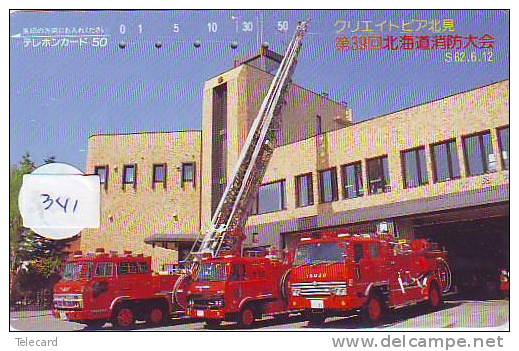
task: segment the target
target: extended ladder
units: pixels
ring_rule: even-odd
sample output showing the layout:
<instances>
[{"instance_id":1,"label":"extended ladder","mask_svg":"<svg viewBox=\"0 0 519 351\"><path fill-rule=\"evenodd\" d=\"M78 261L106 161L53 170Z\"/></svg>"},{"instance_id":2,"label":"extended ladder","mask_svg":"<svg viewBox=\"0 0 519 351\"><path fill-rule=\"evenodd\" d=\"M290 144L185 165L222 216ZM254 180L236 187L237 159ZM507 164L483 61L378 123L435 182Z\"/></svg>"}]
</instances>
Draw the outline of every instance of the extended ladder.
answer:
<instances>
[{"instance_id":1,"label":"extended ladder","mask_svg":"<svg viewBox=\"0 0 519 351\"><path fill-rule=\"evenodd\" d=\"M284 103L284 99L294 71L304 35L306 34L308 22L300 22L268 91L268 92L252 125L231 178L227 185L219 204L213 216L210 228L204 233L199 234L186 261L191 262L197 257L204 255L216 257L223 252L240 252L243 239L241 231L248 217L254 196L258 190L270 159L276 145L276 132L280 124L279 116Z\"/></svg>"}]
</instances>

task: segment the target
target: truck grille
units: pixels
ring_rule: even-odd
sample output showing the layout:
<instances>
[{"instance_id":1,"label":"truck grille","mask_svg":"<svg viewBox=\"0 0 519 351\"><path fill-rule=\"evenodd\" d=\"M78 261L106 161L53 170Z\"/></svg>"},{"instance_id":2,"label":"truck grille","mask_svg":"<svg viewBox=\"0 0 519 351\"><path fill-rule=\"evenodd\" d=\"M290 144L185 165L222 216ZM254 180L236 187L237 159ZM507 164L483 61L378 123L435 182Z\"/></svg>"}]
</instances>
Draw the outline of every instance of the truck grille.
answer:
<instances>
[{"instance_id":1,"label":"truck grille","mask_svg":"<svg viewBox=\"0 0 519 351\"><path fill-rule=\"evenodd\" d=\"M325 296L334 295L337 289L342 289L346 291L348 285L344 282L314 282L310 283L296 283L291 285L292 292L294 296L298 296L294 292L295 289L299 296Z\"/></svg>"},{"instance_id":2,"label":"truck grille","mask_svg":"<svg viewBox=\"0 0 519 351\"><path fill-rule=\"evenodd\" d=\"M78 309L83 308L83 299L81 294L55 294L53 300L55 308L62 309L60 308L69 309Z\"/></svg>"},{"instance_id":3,"label":"truck grille","mask_svg":"<svg viewBox=\"0 0 519 351\"><path fill-rule=\"evenodd\" d=\"M223 297L216 297L206 298L197 297L189 299L189 304L191 308L199 310L215 310L224 307L224 304Z\"/></svg>"}]
</instances>

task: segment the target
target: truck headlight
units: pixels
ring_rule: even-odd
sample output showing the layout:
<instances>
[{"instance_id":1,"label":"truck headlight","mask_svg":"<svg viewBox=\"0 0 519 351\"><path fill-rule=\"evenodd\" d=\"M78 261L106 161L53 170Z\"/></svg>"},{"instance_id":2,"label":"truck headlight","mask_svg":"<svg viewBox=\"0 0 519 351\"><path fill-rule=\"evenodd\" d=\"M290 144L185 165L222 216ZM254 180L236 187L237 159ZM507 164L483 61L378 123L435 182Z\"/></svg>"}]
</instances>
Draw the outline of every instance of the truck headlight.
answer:
<instances>
[{"instance_id":1,"label":"truck headlight","mask_svg":"<svg viewBox=\"0 0 519 351\"><path fill-rule=\"evenodd\" d=\"M345 288L336 288L333 290L333 294L337 296L346 296L347 294L347 289Z\"/></svg>"},{"instance_id":2,"label":"truck headlight","mask_svg":"<svg viewBox=\"0 0 519 351\"><path fill-rule=\"evenodd\" d=\"M195 299L192 298L188 299L188 304L189 306L193 306L194 304L194 300Z\"/></svg>"},{"instance_id":3,"label":"truck headlight","mask_svg":"<svg viewBox=\"0 0 519 351\"><path fill-rule=\"evenodd\" d=\"M301 290L302 289L296 288L292 288L292 295L295 296L300 296Z\"/></svg>"}]
</instances>

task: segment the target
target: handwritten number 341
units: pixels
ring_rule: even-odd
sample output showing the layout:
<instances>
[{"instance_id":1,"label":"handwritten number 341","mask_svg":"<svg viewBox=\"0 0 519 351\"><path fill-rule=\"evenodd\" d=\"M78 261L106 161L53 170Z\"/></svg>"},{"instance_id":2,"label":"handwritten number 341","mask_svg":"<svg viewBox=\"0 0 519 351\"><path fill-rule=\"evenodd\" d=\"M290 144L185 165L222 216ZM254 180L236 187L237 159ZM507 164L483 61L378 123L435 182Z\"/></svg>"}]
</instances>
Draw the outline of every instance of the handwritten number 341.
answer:
<instances>
[{"instance_id":1,"label":"handwritten number 341","mask_svg":"<svg viewBox=\"0 0 519 351\"><path fill-rule=\"evenodd\" d=\"M64 201L60 198L62 197L56 197L58 198L54 199L48 194L41 194L41 198L42 197L46 199L41 203L46 204L45 210L48 210L55 204L63 209L64 213L67 213L67 209L69 204L69 200L71 200L67 197ZM78 205L78 200L76 200L72 203L74 204L72 208L72 213L75 213L76 210Z\"/></svg>"}]
</instances>

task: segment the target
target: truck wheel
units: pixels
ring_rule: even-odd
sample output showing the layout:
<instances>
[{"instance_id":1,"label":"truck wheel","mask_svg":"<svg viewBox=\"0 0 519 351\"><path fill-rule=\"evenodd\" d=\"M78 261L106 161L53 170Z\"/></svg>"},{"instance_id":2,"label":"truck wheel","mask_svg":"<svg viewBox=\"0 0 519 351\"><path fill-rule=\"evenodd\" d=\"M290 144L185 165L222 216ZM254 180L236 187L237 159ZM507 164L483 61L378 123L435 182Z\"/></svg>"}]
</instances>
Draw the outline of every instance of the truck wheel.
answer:
<instances>
[{"instance_id":1,"label":"truck wheel","mask_svg":"<svg viewBox=\"0 0 519 351\"><path fill-rule=\"evenodd\" d=\"M430 307L434 310L436 310L441 306L442 302L442 296L441 291L438 285L439 284L434 283L430 286L429 290L429 294L428 298Z\"/></svg>"},{"instance_id":2,"label":"truck wheel","mask_svg":"<svg viewBox=\"0 0 519 351\"><path fill-rule=\"evenodd\" d=\"M205 321L205 326L209 328L216 328L220 326L222 321L220 320L210 319Z\"/></svg>"},{"instance_id":3,"label":"truck wheel","mask_svg":"<svg viewBox=\"0 0 519 351\"><path fill-rule=\"evenodd\" d=\"M383 319L385 310L385 305L379 293L371 293L362 311L362 316L365 321L371 325L375 325L379 323Z\"/></svg>"},{"instance_id":4,"label":"truck wheel","mask_svg":"<svg viewBox=\"0 0 519 351\"><path fill-rule=\"evenodd\" d=\"M250 328L254 324L255 318L255 314L252 308L248 306L245 306L242 310L239 315L238 325L242 328Z\"/></svg>"},{"instance_id":5,"label":"truck wheel","mask_svg":"<svg viewBox=\"0 0 519 351\"><path fill-rule=\"evenodd\" d=\"M167 311L164 307L160 305L152 306L148 313L148 315L146 321L150 324L158 326L159 325L165 324L167 316Z\"/></svg>"},{"instance_id":6,"label":"truck wheel","mask_svg":"<svg viewBox=\"0 0 519 351\"><path fill-rule=\"evenodd\" d=\"M134 324L135 320L135 316L133 310L128 306L121 306L116 309L112 323L113 323L114 327L122 329L125 329L130 327Z\"/></svg>"},{"instance_id":7,"label":"truck wheel","mask_svg":"<svg viewBox=\"0 0 519 351\"><path fill-rule=\"evenodd\" d=\"M324 324L326 317L327 316L322 313L314 313L310 312L306 315L306 319L307 319L309 324L312 325L316 326Z\"/></svg>"}]
</instances>

